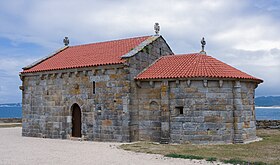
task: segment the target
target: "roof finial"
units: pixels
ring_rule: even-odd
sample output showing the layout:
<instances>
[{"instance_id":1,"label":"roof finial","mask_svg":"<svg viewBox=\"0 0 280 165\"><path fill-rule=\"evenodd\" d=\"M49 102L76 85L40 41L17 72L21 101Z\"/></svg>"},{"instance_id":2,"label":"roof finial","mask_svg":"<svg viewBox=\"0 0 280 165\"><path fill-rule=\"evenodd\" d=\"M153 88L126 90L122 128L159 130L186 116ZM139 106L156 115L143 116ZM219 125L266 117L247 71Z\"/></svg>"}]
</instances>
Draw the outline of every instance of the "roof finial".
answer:
<instances>
[{"instance_id":1,"label":"roof finial","mask_svg":"<svg viewBox=\"0 0 280 165\"><path fill-rule=\"evenodd\" d=\"M206 42L204 38L204 36L201 41L202 50L199 52L202 54L206 54L205 49L204 51L205 44L206 46Z\"/></svg>"},{"instance_id":2,"label":"roof finial","mask_svg":"<svg viewBox=\"0 0 280 165\"><path fill-rule=\"evenodd\" d=\"M159 34L160 28L159 23L155 23L154 28L154 29L157 37Z\"/></svg>"},{"instance_id":3,"label":"roof finial","mask_svg":"<svg viewBox=\"0 0 280 165\"><path fill-rule=\"evenodd\" d=\"M65 37L63 40L64 45L67 46L69 45L69 41L68 37Z\"/></svg>"}]
</instances>

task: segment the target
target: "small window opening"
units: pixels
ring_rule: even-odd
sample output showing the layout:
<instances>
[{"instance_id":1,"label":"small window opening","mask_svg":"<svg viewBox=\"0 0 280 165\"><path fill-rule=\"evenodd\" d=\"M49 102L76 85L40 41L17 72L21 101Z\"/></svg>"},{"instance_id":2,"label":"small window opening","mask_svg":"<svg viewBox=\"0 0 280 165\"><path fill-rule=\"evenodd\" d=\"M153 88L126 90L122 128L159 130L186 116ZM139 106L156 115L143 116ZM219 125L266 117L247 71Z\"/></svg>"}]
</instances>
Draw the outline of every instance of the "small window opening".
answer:
<instances>
[{"instance_id":1,"label":"small window opening","mask_svg":"<svg viewBox=\"0 0 280 165\"><path fill-rule=\"evenodd\" d=\"M180 115L184 114L183 107L184 106L178 106L180 107L175 107L175 109L178 115Z\"/></svg>"},{"instance_id":2,"label":"small window opening","mask_svg":"<svg viewBox=\"0 0 280 165\"><path fill-rule=\"evenodd\" d=\"M162 50L163 49L159 48L160 57L162 54Z\"/></svg>"},{"instance_id":3,"label":"small window opening","mask_svg":"<svg viewBox=\"0 0 280 165\"><path fill-rule=\"evenodd\" d=\"M93 94L97 93L96 92L95 82L94 80L92 84L93 90Z\"/></svg>"}]
</instances>

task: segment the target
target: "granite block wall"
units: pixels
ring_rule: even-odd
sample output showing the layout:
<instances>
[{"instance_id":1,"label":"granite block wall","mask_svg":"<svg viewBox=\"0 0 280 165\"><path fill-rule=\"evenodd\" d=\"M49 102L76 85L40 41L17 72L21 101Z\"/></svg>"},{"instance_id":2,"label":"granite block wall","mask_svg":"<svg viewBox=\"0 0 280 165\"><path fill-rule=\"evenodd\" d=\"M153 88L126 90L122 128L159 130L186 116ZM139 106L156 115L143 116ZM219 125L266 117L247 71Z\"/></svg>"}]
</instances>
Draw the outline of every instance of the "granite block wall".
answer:
<instances>
[{"instance_id":1,"label":"granite block wall","mask_svg":"<svg viewBox=\"0 0 280 165\"><path fill-rule=\"evenodd\" d=\"M72 107L75 103L78 104L81 110L81 130L82 138L86 140L107 141L128 142L132 140L138 140L139 135L138 132L139 128L138 119L138 104L135 103L139 100L134 99L136 88L134 78L138 73L151 64L162 55L172 54L172 52L162 37L158 37L157 39L136 54L128 58L125 58L126 62L123 64L81 68L39 72L22 74L22 105L23 113L22 120L23 124L22 131L23 136L54 138L63 138L61 139L71 138L72 134ZM143 122L142 124L157 126L158 124L158 113L153 122ZM159 136L158 133L153 133L151 139L157 141ZM145 118L151 119L150 115Z\"/></svg>"},{"instance_id":2,"label":"granite block wall","mask_svg":"<svg viewBox=\"0 0 280 165\"><path fill-rule=\"evenodd\" d=\"M34 73L24 76L23 81L23 115L22 119L23 123L22 134L24 136L55 138L61 138L63 139L72 137L72 105L77 103L81 109L82 133L83 138L88 140L105 141L129 141L129 124L130 120L127 108L128 101L127 97L130 91L130 85L126 71L123 66L113 66L109 67L98 67L79 69L65 70L53 72L42 72L39 74Z\"/></svg>"},{"instance_id":3,"label":"granite block wall","mask_svg":"<svg viewBox=\"0 0 280 165\"><path fill-rule=\"evenodd\" d=\"M151 108L150 104L157 104L161 112L160 121L161 125L157 125L154 129L152 125L139 127L140 140L150 140L148 134L161 127L161 130L159 140L161 142L168 140L172 143L184 143L188 142L200 144L238 143L256 139L255 115L254 110L254 95L255 83L247 82L232 81L208 80L170 80L168 81L162 81L146 82L142 81L140 86L137 90L139 105L139 113L151 116L158 112ZM145 122L146 123L150 120L139 115L139 123ZM238 82L238 88L236 86L236 82ZM237 93L241 97L236 97ZM236 87L238 91L234 91Z\"/></svg>"},{"instance_id":4,"label":"granite block wall","mask_svg":"<svg viewBox=\"0 0 280 165\"><path fill-rule=\"evenodd\" d=\"M126 60L128 61L129 67L130 78L131 82L130 81L131 90L129 98L130 98L130 102L129 107L131 116L130 133L131 137L131 141L146 140L148 139L152 141L158 141L160 137L157 136L159 133L158 127L150 128L153 130L146 129L153 125L157 126L159 122L155 118L160 118L155 116L156 114L160 114L159 107L157 111L153 111L153 114L150 114L145 111L142 111L144 107L149 108L151 104L146 104L144 105L140 104L137 96L138 89L137 91L138 86L134 78L142 71L150 65L154 63L156 60L162 56L174 54L166 42L161 36L159 38L147 46L141 51L134 56ZM153 93L153 89L149 89L146 91L147 95ZM140 130L144 131L148 134L142 134ZM150 120L148 119L153 116L156 117ZM154 108L156 106L151 105L153 110ZM139 124L139 120L141 120L140 122ZM144 99L146 98L141 98Z\"/></svg>"}]
</instances>

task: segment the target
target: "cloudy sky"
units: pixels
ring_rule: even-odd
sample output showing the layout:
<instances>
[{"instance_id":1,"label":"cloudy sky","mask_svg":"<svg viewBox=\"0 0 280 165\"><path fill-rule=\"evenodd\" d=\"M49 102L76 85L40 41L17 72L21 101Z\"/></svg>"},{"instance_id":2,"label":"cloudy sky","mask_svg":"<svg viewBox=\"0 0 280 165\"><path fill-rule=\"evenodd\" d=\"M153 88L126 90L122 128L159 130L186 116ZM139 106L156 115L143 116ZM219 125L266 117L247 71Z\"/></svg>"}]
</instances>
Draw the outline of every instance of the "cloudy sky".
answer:
<instances>
[{"instance_id":1,"label":"cloudy sky","mask_svg":"<svg viewBox=\"0 0 280 165\"><path fill-rule=\"evenodd\" d=\"M200 41L202 37L206 37L206 53L252 75L263 79L264 83L259 86L256 91L256 96L280 95L280 3L276 0L201 0L175 0L105 0L101 1L87 0L48 0L44 1L32 0L9 0L0 2L0 103L21 102L21 93L19 89L21 82L18 75L22 67L38 59L47 55L63 46L62 39L67 35L70 39L70 45L80 44L154 34L153 28L154 22L159 22L161 27L160 33L166 40L176 54L196 52L200 51Z\"/></svg>"}]
</instances>

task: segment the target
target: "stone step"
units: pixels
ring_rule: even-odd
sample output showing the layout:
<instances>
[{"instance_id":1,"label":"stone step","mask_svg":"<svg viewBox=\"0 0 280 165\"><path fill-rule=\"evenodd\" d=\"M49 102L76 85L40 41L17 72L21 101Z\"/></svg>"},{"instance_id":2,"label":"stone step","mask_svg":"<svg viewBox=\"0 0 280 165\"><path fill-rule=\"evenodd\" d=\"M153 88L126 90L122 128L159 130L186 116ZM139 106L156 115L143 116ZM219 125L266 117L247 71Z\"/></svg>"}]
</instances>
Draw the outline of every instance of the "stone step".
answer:
<instances>
[{"instance_id":1,"label":"stone step","mask_svg":"<svg viewBox=\"0 0 280 165\"><path fill-rule=\"evenodd\" d=\"M70 140L75 141L83 141L83 138L79 137L70 137Z\"/></svg>"},{"instance_id":2,"label":"stone step","mask_svg":"<svg viewBox=\"0 0 280 165\"><path fill-rule=\"evenodd\" d=\"M234 144L240 144L244 143L243 139L234 139Z\"/></svg>"}]
</instances>

